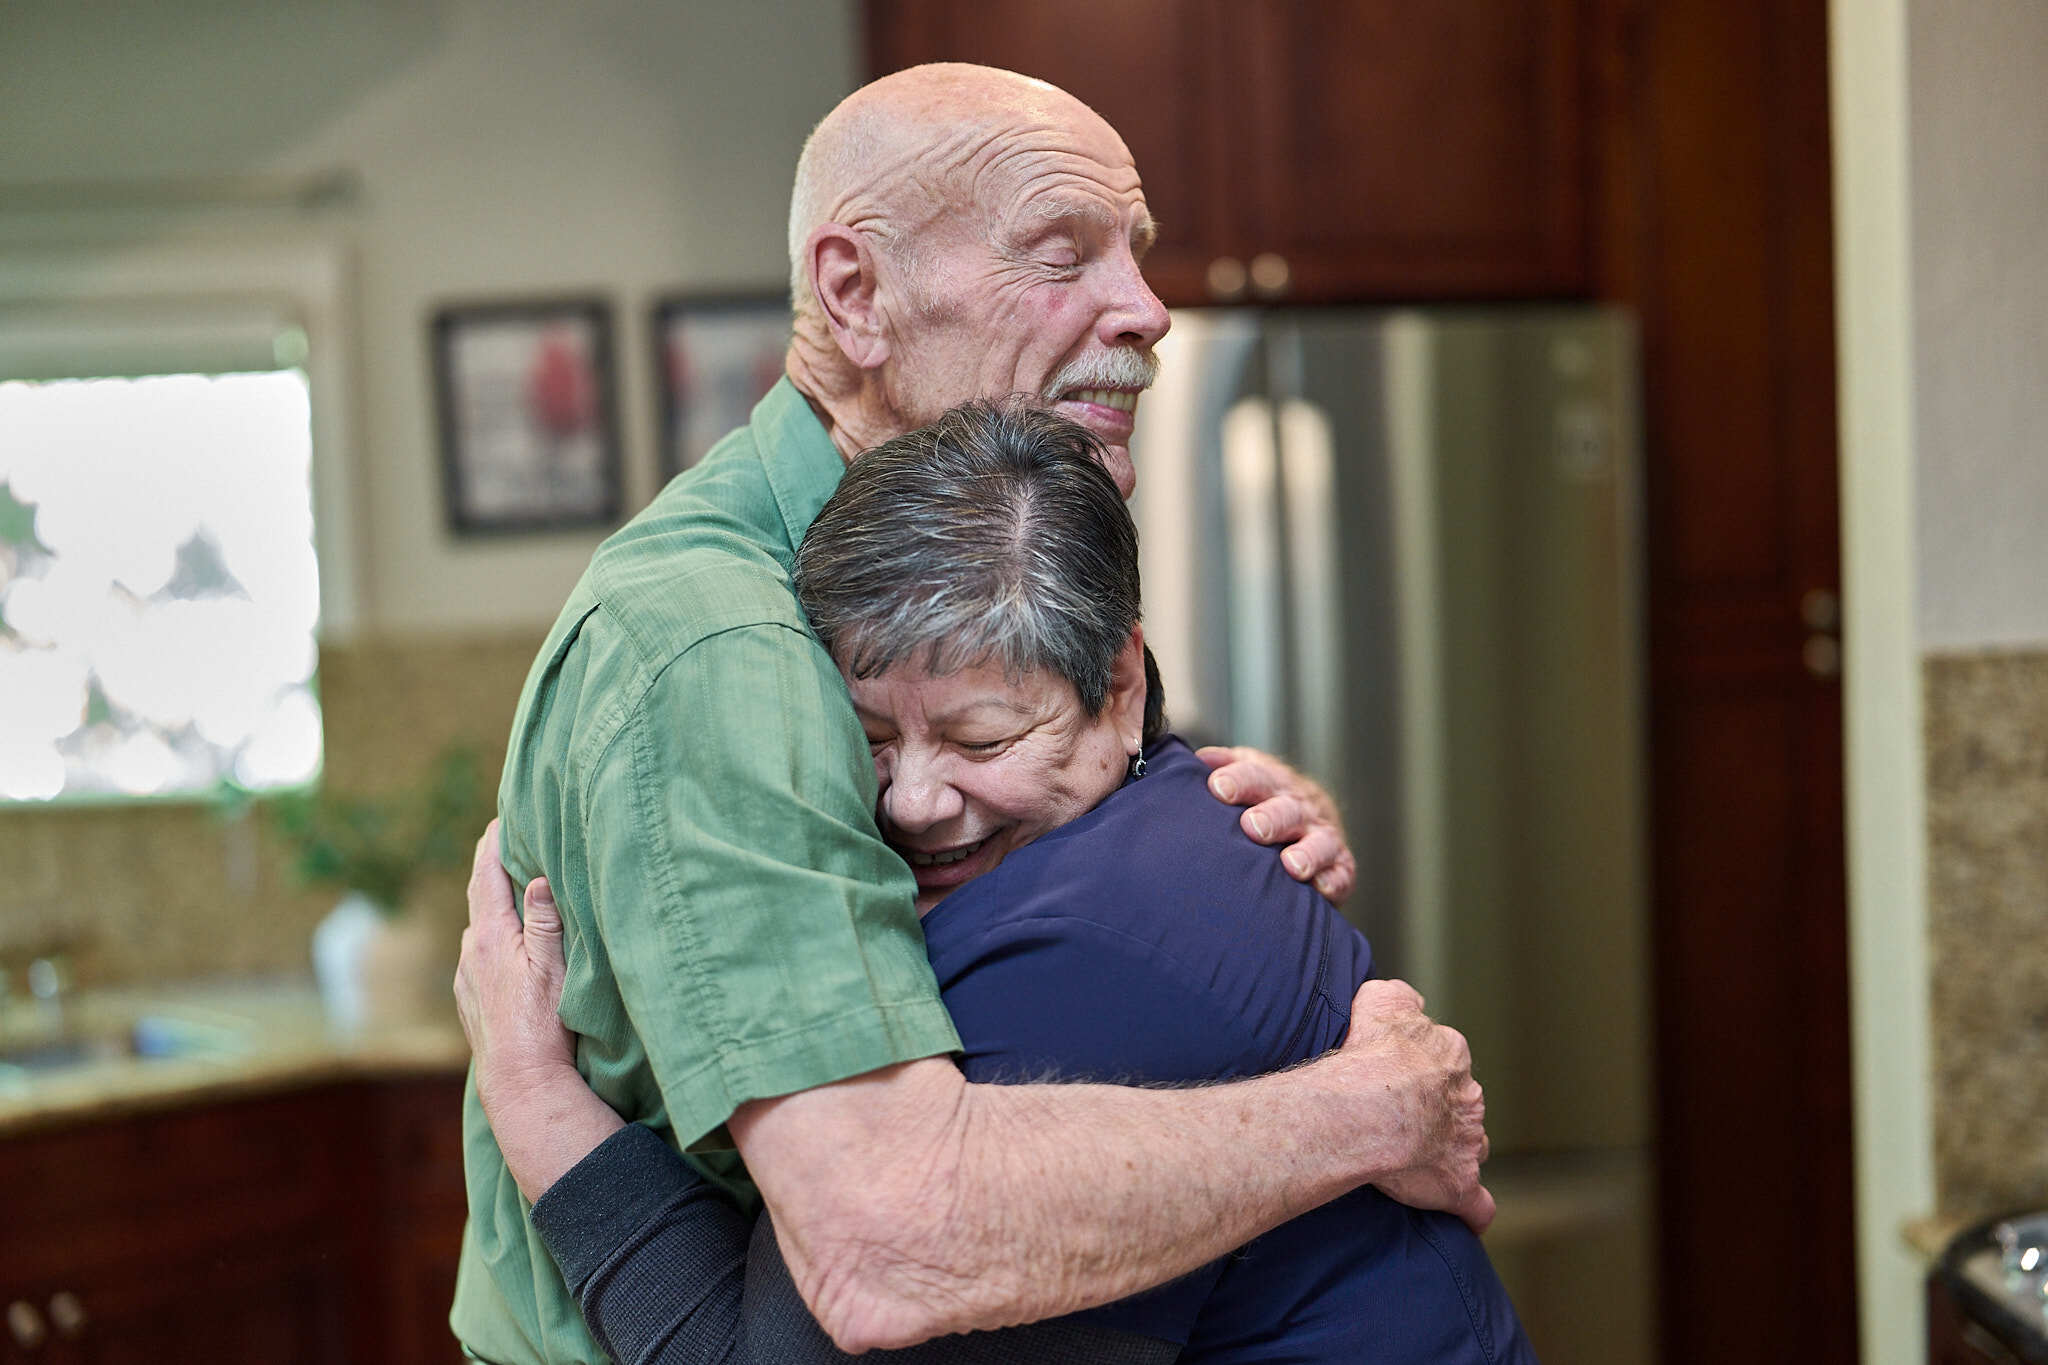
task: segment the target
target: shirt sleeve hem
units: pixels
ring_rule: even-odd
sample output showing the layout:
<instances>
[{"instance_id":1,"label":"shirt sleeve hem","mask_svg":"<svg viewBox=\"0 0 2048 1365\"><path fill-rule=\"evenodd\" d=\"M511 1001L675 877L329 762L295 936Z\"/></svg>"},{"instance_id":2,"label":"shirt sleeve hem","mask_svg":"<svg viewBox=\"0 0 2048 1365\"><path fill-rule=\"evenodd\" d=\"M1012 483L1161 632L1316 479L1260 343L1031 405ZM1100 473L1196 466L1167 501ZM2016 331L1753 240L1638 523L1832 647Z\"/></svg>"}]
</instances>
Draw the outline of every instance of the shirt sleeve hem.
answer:
<instances>
[{"instance_id":1,"label":"shirt sleeve hem","mask_svg":"<svg viewBox=\"0 0 2048 1365\"><path fill-rule=\"evenodd\" d=\"M861 1007L796 1030L727 1050L680 1076L659 1078L672 1129L684 1148L723 1124L741 1104L815 1088L911 1060L960 1052L959 1036L941 1001L933 998Z\"/></svg>"}]
</instances>

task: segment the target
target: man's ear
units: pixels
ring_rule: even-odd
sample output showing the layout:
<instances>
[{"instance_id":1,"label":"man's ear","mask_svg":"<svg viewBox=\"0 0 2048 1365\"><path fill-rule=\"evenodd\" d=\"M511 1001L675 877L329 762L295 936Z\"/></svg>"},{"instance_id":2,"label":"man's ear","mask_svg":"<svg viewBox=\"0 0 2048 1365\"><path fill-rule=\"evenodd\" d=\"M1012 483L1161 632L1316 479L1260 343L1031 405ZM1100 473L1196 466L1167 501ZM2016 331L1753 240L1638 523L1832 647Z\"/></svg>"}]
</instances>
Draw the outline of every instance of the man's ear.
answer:
<instances>
[{"instance_id":1,"label":"man's ear","mask_svg":"<svg viewBox=\"0 0 2048 1365\"><path fill-rule=\"evenodd\" d=\"M806 242L807 275L835 343L853 366L863 370L876 368L887 360L890 348L877 297L877 277L873 252L861 233L838 223L827 223L813 230Z\"/></svg>"},{"instance_id":2,"label":"man's ear","mask_svg":"<svg viewBox=\"0 0 2048 1365\"><path fill-rule=\"evenodd\" d=\"M1113 663L1108 709L1127 755L1135 755L1142 750L1147 690L1142 624L1134 624L1129 638L1119 651Z\"/></svg>"}]
</instances>

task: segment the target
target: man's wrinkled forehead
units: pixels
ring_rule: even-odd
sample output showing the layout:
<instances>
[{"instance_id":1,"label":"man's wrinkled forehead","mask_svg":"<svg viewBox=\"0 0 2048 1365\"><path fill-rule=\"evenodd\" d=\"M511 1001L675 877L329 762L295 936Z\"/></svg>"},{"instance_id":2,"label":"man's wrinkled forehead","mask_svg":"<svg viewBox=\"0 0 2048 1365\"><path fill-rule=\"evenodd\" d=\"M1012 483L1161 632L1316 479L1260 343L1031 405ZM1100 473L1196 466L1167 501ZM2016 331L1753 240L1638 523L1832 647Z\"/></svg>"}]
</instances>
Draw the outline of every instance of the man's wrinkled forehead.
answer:
<instances>
[{"instance_id":1,"label":"man's wrinkled forehead","mask_svg":"<svg viewBox=\"0 0 2048 1365\"><path fill-rule=\"evenodd\" d=\"M1029 153L999 157L957 171L947 180L929 182L931 208L925 226L999 244L1016 244L1035 237L1049 227L1065 226L1088 238L1128 237L1141 254L1156 234L1134 170L1113 176L1102 163L1061 150L1035 149Z\"/></svg>"},{"instance_id":2,"label":"man's wrinkled forehead","mask_svg":"<svg viewBox=\"0 0 2048 1365\"><path fill-rule=\"evenodd\" d=\"M907 135L877 172L877 179L894 178L923 192L932 203L954 209L977 208L986 216L1008 216L1039 195L1065 188L1118 201L1140 196L1139 175L1119 137L1098 117L1078 104L1058 118L1012 111L982 111L982 117L900 130Z\"/></svg>"}]
</instances>

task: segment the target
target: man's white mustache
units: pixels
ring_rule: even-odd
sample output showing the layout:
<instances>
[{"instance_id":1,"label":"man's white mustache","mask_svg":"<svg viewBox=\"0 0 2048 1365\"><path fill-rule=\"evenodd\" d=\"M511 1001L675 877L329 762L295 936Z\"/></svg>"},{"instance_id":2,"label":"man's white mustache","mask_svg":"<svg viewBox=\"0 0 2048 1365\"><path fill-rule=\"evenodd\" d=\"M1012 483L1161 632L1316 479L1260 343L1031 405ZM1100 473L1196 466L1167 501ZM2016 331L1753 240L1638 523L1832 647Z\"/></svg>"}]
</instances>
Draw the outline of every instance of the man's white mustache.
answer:
<instances>
[{"instance_id":1,"label":"man's white mustache","mask_svg":"<svg viewBox=\"0 0 2048 1365\"><path fill-rule=\"evenodd\" d=\"M1040 396L1049 401L1057 400L1061 395L1077 389L1145 389L1155 381L1159 367L1156 357L1148 350L1120 348L1079 359L1062 368L1046 385Z\"/></svg>"}]
</instances>

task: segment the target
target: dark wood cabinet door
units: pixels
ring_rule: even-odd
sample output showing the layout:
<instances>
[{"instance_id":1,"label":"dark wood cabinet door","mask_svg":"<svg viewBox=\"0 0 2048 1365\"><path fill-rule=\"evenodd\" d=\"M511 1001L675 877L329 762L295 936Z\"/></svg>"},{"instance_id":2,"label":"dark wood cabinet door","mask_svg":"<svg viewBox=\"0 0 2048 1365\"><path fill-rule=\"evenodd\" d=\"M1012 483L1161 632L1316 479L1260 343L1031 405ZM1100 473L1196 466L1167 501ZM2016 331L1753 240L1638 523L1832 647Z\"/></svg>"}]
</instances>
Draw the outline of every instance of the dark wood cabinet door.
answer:
<instances>
[{"instance_id":1,"label":"dark wood cabinet door","mask_svg":"<svg viewBox=\"0 0 2048 1365\"><path fill-rule=\"evenodd\" d=\"M463 1357L448 1325L466 1212L461 1135L462 1077L430 1077L385 1083L365 1097L363 1113L374 1130L372 1188L376 1190L374 1236L366 1257L373 1267L374 1297L382 1306L385 1365L456 1365Z\"/></svg>"},{"instance_id":2,"label":"dark wood cabinet door","mask_svg":"<svg viewBox=\"0 0 2048 1365\"><path fill-rule=\"evenodd\" d=\"M1219 0L993 0L989 4L948 0L869 0L866 10L867 65L871 76L930 61L963 61L996 66L1049 81L1090 105L1121 134L1141 171L1149 210L1161 226L1160 239L1146 262L1146 275L1154 290L1169 303L1198 303L1206 297L1204 278L1210 259L1236 240L1231 190L1242 181L1219 171L1227 163L1226 122L1241 112L1216 96L1216 74L1227 38Z\"/></svg>"},{"instance_id":3,"label":"dark wood cabinet door","mask_svg":"<svg viewBox=\"0 0 2048 1365\"><path fill-rule=\"evenodd\" d=\"M0 1182L8 1207L0 1219L0 1305L29 1316L45 1338L23 1354L7 1327L0 1359L71 1365L298 1363L322 1365L371 1360L397 1365L454 1364L462 1355L447 1326L465 1213L460 1132L462 1077L437 1076L348 1083L60 1127L0 1142Z\"/></svg>"},{"instance_id":4,"label":"dark wood cabinet door","mask_svg":"<svg viewBox=\"0 0 2048 1365\"><path fill-rule=\"evenodd\" d=\"M50 1130L0 1144L0 1187L7 1188L10 1217L0 1221L0 1299L27 1304L49 1328L48 1359L110 1365L132 1362L341 1362L348 1359L352 1205L355 1171L347 1108L329 1090L247 1099Z\"/></svg>"},{"instance_id":5,"label":"dark wood cabinet door","mask_svg":"<svg viewBox=\"0 0 2048 1365\"><path fill-rule=\"evenodd\" d=\"M67 1287L84 1318L68 1348L82 1365L264 1365L283 1360L311 1365L344 1365L349 1360L345 1284L346 1244L338 1229L304 1228L282 1239L192 1248L177 1263L115 1267Z\"/></svg>"},{"instance_id":6,"label":"dark wood cabinet door","mask_svg":"<svg viewBox=\"0 0 2048 1365\"><path fill-rule=\"evenodd\" d=\"M1226 0L868 0L868 71L874 76L927 60L962 60L1001 66L1051 81L1090 104L1121 132L1137 163L1162 234L1145 272L1157 293L1173 306L1218 302L1210 267L1234 261L1243 299L1282 297L1299 302L1570 295L1588 287L1580 5L1577 0L1330 0L1326 3L1230 3Z\"/></svg>"},{"instance_id":7,"label":"dark wood cabinet door","mask_svg":"<svg viewBox=\"0 0 2048 1365\"><path fill-rule=\"evenodd\" d=\"M1287 262L1290 298L1306 301L1584 295L1590 283L1585 228L1588 193L1582 47L1586 38L1577 0L1340 0L1336 3L1245 5L1236 10L1241 94L1221 97L1243 109L1232 121L1244 133L1240 183L1254 207L1257 248Z\"/></svg>"}]
</instances>

